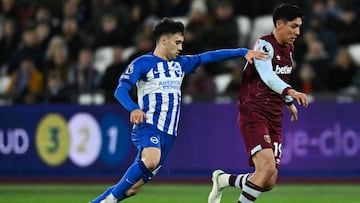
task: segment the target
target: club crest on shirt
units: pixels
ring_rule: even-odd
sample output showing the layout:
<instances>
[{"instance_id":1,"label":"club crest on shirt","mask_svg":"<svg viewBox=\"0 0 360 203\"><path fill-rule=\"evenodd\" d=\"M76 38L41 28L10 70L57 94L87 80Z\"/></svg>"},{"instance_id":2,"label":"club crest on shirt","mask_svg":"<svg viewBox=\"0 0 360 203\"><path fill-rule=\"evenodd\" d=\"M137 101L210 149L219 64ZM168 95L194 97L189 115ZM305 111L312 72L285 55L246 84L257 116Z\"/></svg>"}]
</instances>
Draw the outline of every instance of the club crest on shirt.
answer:
<instances>
[{"instance_id":1,"label":"club crest on shirt","mask_svg":"<svg viewBox=\"0 0 360 203\"><path fill-rule=\"evenodd\" d=\"M179 62L175 62L173 65L174 71L178 74L180 75L181 73L181 66Z\"/></svg>"},{"instance_id":2,"label":"club crest on shirt","mask_svg":"<svg viewBox=\"0 0 360 203\"><path fill-rule=\"evenodd\" d=\"M264 135L264 139L267 143L271 143L271 140L270 135Z\"/></svg>"},{"instance_id":3,"label":"club crest on shirt","mask_svg":"<svg viewBox=\"0 0 360 203\"><path fill-rule=\"evenodd\" d=\"M155 136L151 137L150 136L150 141L155 144L157 144L159 142L157 137L153 137Z\"/></svg>"}]
</instances>

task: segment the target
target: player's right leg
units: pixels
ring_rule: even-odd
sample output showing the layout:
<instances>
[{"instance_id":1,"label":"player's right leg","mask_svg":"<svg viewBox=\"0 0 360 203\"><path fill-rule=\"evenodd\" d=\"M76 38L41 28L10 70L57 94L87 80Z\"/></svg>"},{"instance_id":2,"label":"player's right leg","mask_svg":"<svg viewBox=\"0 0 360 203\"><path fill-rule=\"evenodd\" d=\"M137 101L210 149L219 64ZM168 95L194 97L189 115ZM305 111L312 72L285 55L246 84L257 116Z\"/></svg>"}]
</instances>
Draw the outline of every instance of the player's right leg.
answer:
<instances>
[{"instance_id":1,"label":"player's right leg","mask_svg":"<svg viewBox=\"0 0 360 203\"><path fill-rule=\"evenodd\" d=\"M247 107L243 106L243 111L239 114L238 121L247 151L250 161L250 165L255 166L255 172L247 177L244 176L240 181L235 180L235 185L238 183L242 190L242 192L239 198L239 202L244 203L251 203L256 201L256 200L262 192L271 189L275 183L277 176L277 172L274 153L273 150L273 142L281 143L281 139L277 138L280 136L272 136L277 134L281 135L281 125L273 125L269 130L269 122L263 119L262 114L257 112L253 112L250 114L246 111Z\"/></svg>"},{"instance_id":2,"label":"player's right leg","mask_svg":"<svg viewBox=\"0 0 360 203\"><path fill-rule=\"evenodd\" d=\"M242 192L239 198L239 202L244 203L254 203L261 193L265 191L271 190L275 184L277 178L277 174L278 170L277 170L273 152L272 148L267 148L259 151L253 155L252 159L254 163L255 167L255 172L243 183L242 188Z\"/></svg>"},{"instance_id":3,"label":"player's right leg","mask_svg":"<svg viewBox=\"0 0 360 203\"><path fill-rule=\"evenodd\" d=\"M237 175L225 173L224 171L220 170L215 170L212 175L212 179L213 185L212 189L208 197L208 203L220 203L222 195L223 189L230 186L242 189L243 185L245 184L247 180L252 174L249 173L245 174L239 174Z\"/></svg>"},{"instance_id":4,"label":"player's right leg","mask_svg":"<svg viewBox=\"0 0 360 203\"><path fill-rule=\"evenodd\" d=\"M220 180L219 179L220 175L224 174L224 171L220 170L214 170L212 174L212 189L208 197L208 203L220 203L222 195L222 194L224 187L223 188L220 184Z\"/></svg>"}]
</instances>

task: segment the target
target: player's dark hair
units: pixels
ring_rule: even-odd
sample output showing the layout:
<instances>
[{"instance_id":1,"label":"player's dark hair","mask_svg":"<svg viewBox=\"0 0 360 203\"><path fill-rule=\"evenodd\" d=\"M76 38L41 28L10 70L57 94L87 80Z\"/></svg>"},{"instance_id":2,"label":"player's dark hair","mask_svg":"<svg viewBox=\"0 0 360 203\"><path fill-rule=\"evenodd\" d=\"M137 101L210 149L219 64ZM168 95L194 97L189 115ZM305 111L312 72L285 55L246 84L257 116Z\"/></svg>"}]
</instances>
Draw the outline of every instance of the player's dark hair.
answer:
<instances>
[{"instance_id":1,"label":"player's dark hair","mask_svg":"<svg viewBox=\"0 0 360 203\"><path fill-rule=\"evenodd\" d=\"M274 25L276 25L276 21L279 20L283 20L286 22L291 21L299 17L299 18L303 18L304 16L304 11L298 6L297 5L284 3L285 4L281 4L274 9L273 14L273 21Z\"/></svg>"},{"instance_id":2,"label":"player's dark hair","mask_svg":"<svg viewBox=\"0 0 360 203\"><path fill-rule=\"evenodd\" d=\"M154 26L153 33L154 38L157 42L159 40L161 36L169 34L173 34L180 33L183 35L184 35L185 29L183 23L179 22L180 21L175 21L171 19L167 18L164 18Z\"/></svg>"}]
</instances>

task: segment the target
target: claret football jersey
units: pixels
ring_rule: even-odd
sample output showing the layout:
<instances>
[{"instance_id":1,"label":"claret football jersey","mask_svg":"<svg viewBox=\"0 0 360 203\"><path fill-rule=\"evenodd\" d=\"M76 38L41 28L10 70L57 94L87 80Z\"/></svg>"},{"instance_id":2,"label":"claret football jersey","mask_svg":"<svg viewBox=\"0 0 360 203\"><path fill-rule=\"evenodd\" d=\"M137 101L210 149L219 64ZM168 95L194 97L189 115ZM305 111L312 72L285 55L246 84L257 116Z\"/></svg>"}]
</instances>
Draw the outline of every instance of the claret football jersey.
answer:
<instances>
[{"instance_id":1,"label":"claret football jersey","mask_svg":"<svg viewBox=\"0 0 360 203\"><path fill-rule=\"evenodd\" d=\"M246 105L246 108L251 110L261 112L266 117L276 122L281 122L283 109L285 101L284 89L291 86L288 84L293 68L293 62L292 57L293 49L293 45L281 45L277 42L272 34L259 38L255 44L254 50L262 50L269 53L269 59L265 60L255 60L255 62L251 64L247 64L244 69L243 77L240 88L239 100L239 104Z\"/></svg>"}]
</instances>

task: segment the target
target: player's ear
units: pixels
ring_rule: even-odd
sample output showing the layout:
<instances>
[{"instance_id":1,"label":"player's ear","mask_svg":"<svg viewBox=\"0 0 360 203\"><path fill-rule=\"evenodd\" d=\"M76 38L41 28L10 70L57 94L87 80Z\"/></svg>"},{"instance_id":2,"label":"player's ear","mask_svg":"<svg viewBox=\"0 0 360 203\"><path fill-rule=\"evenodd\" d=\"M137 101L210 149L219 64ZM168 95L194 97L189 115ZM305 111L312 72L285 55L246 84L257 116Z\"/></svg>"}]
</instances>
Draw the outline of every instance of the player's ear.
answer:
<instances>
[{"instance_id":1,"label":"player's ear","mask_svg":"<svg viewBox=\"0 0 360 203\"><path fill-rule=\"evenodd\" d=\"M164 46L166 43L167 39L168 38L164 35L160 37L160 43Z\"/></svg>"},{"instance_id":2,"label":"player's ear","mask_svg":"<svg viewBox=\"0 0 360 203\"><path fill-rule=\"evenodd\" d=\"M276 22L275 26L277 27L275 28L279 28L284 25L284 20L278 19Z\"/></svg>"}]
</instances>

